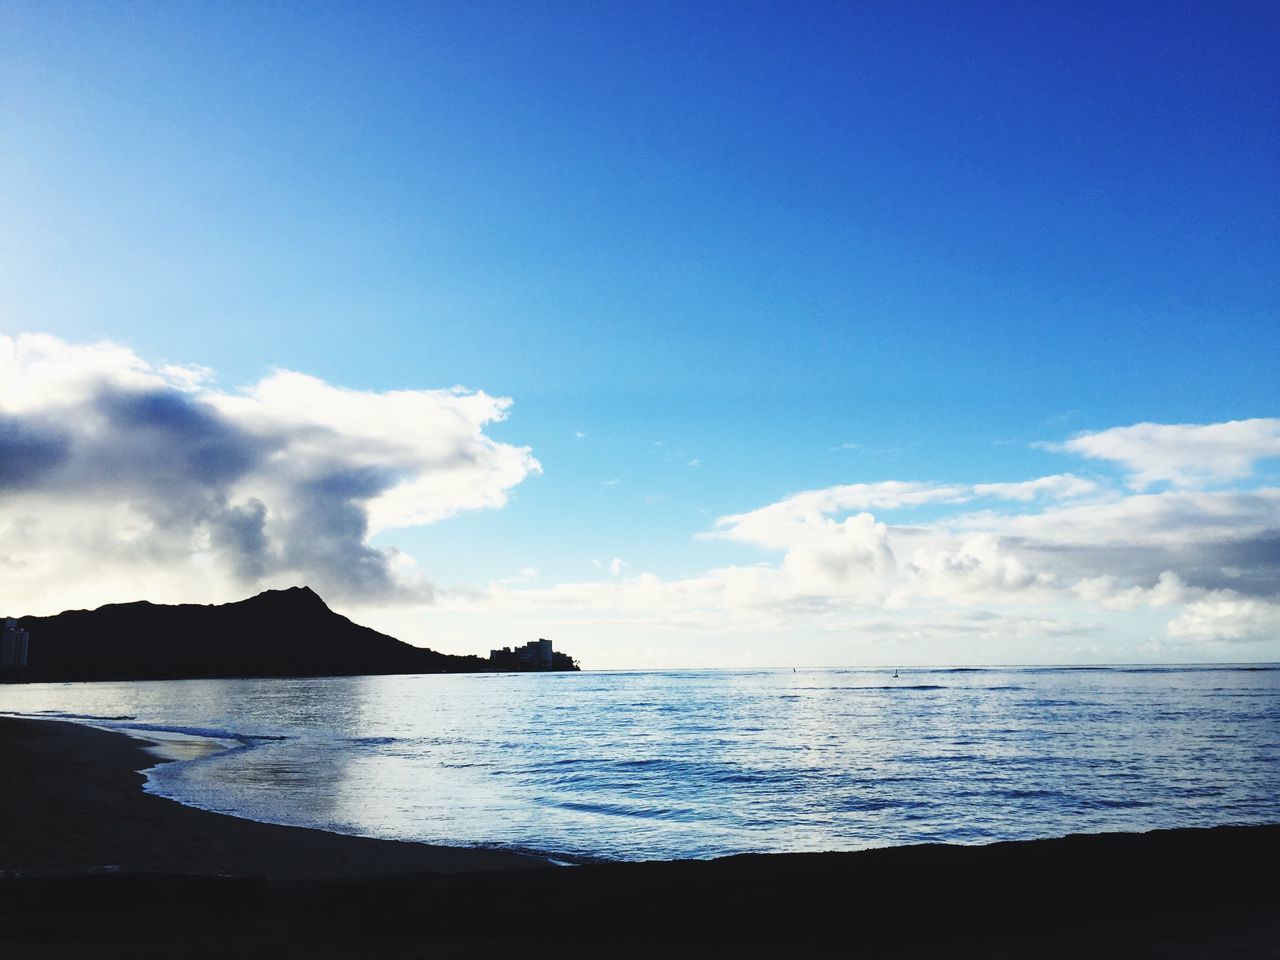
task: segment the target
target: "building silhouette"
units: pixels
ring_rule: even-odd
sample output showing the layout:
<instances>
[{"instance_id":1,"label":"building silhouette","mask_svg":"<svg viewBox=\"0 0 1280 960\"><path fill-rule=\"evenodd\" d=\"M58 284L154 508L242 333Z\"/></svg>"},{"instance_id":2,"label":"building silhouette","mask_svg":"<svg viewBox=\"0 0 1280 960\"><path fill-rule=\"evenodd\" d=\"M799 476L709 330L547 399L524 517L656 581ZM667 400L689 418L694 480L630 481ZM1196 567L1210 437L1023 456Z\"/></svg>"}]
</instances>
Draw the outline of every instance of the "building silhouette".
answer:
<instances>
[{"instance_id":1,"label":"building silhouette","mask_svg":"<svg viewBox=\"0 0 1280 960\"><path fill-rule=\"evenodd\" d=\"M553 651L552 642L544 637L515 648L507 647L490 650L489 662L491 666L499 670L522 671L574 670L573 661L564 654L557 654Z\"/></svg>"},{"instance_id":2,"label":"building silhouette","mask_svg":"<svg viewBox=\"0 0 1280 960\"><path fill-rule=\"evenodd\" d=\"M3 628L0 632L0 678L7 680L20 679L28 663L29 647L29 632L19 626L15 619L9 618L4 621Z\"/></svg>"}]
</instances>

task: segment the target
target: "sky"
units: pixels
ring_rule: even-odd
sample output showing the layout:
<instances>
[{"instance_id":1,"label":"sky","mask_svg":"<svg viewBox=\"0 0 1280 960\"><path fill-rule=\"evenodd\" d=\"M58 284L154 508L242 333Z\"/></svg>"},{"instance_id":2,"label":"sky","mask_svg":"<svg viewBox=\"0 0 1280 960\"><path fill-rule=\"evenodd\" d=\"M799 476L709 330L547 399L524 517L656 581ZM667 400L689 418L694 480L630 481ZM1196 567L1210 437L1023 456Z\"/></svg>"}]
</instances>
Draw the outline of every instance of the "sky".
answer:
<instances>
[{"instance_id":1,"label":"sky","mask_svg":"<svg viewBox=\"0 0 1280 960\"><path fill-rule=\"evenodd\" d=\"M1267 3L368 3L4 3L0 20L0 613L48 613L118 601L219 602L306 582L340 612L413 643L464 654L545 636L592 668L1236 661L1280 661L1280 7Z\"/></svg>"}]
</instances>

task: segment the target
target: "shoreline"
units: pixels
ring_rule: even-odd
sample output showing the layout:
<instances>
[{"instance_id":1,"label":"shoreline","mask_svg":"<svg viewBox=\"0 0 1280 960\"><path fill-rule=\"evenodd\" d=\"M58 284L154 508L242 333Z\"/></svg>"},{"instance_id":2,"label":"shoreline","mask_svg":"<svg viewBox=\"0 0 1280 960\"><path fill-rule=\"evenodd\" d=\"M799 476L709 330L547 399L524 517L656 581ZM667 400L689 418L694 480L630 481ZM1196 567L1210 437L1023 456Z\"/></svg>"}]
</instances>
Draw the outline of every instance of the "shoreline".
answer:
<instances>
[{"instance_id":1,"label":"shoreline","mask_svg":"<svg viewBox=\"0 0 1280 960\"><path fill-rule=\"evenodd\" d=\"M848 955L875 957L1151 956L1256 958L1280 955L1280 922L1268 888L1251 878L1270 875L1280 851L1280 826L1164 830L1141 834L1099 834L978 846L916 845L850 853L746 855L703 861L597 862L562 870L539 857L475 848L438 847L273 825L193 808L144 791L142 769L157 764L144 745L130 735L63 721L0 717L0 759L7 773L0 794L0 923L17 956L74 956L107 948L129 956L171 956L176 942L188 956L289 955L303 945L312 956L345 956L374 944L382 952L410 956L539 956Z\"/></svg>"},{"instance_id":2,"label":"shoreline","mask_svg":"<svg viewBox=\"0 0 1280 960\"><path fill-rule=\"evenodd\" d=\"M24 784L24 790L0 790L0 823L29 825L16 835L8 827L0 835L0 870L86 870L108 866L143 871L258 876L274 883L384 875L390 873L516 869L542 866L539 858L493 850L446 847L345 835L306 828L276 825L198 809L144 790L146 770L167 761L156 757L139 736L67 721L0 717L0 754L5 760L7 782Z\"/></svg>"}]
</instances>

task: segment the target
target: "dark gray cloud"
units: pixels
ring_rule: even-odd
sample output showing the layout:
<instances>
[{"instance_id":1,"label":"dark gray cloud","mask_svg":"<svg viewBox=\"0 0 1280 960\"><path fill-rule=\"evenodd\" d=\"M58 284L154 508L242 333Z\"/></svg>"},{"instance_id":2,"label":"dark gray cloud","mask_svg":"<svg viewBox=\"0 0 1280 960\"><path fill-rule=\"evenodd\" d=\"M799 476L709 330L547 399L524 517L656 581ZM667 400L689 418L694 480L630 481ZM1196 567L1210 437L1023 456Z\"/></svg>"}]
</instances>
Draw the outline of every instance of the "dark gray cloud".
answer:
<instances>
[{"instance_id":1,"label":"dark gray cloud","mask_svg":"<svg viewBox=\"0 0 1280 960\"><path fill-rule=\"evenodd\" d=\"M215 515L205 520L215 541L232 560L235 574L244 583L258 582L270 572L272 565L269 539L265 529L267 508L259 499L252 498L242 506L224 506Z\"/></svg>"},{"instance_id":2,"label":"dark gray cloud","mask_svg":"<svg viewBox=\"0 0 1280 960\"><path fill-rule=\"evenodd\" d=\"M0 491L49 493L80 502L125 502L153 523L151 536L106 549L103 554L161 563L190 551L203 539L224 558L234 576L249 588L277 574L294 573L330 596L377 600L395 599L405 592L390 570L391 554L368 545L367 502L398 483L404 471L341 463L310 465L306 477L288 483L286 503L273 524L264 500L251 496L235 501L237 484L263 468L271 456L286 456L290 435L280 432L252 432L232 421L209 403L174 388L131 390L104 384L78 404L57 410L58 426L49 425L48 416L12 415L0 419ZM410 591L414 599L423 600L423 588ZM312 441L324 430L307 429Z\"/></svg>"},{"instance_id":3,"label":"dark gray cloud","mask_svg":"<svg viewBox=\"0 0 1280 960\"><path fill-rule=\"evenodd\" d=\"M1084 579L1106 575L1137 585L1152 586L1165 571L1174 571L1188 587L1212 590L1229 589L1245 595L1261 598L1280 598L1280 531L1244 532L1236 538L1172 544L1155 543L1078 545L1044 544L1010 538L1003 543L1008 550L1023 556L1037 569L1051 570L1062 579Z\"/></svg>"},{"instance_id":4,"label":"dark gray cloud","mask_svg":"<svg viewBox=\"0 0 1280 960\"><path fill-rule=\"evenodd\" d=\"M206 368L152 365L118 343L72 344L41 334L0 335L0 560L7 574L2 586L31 613L141 597L161 601L221 601L266 588L308 583L329 598L355 605L429 601L434 591L409 556L370 542L380 532L428 524L464 511L501 508L510 489L541 468L527 448L492 440L484 429L505 416L511 400L465 389L373 391L346 389L298 372L279 370L235 392L218 389Z\"/></svg>"},{"instance_id":5,"label":"dark gray cloud","mask_svg":"<svg viewBox=\"0 0 1280 960\"><path fill-rule=\"evenodd\" d=\"M73 464L77 474L67 478L78 485L95 484L101 488L163 491L166 500L177 496L177 489L225 493L233 483L261 464L265 457L283 448L284 438L247 432L224 417L211 405L174 389L131 391L106 386L89 397L79 410L66 412L67 418L96 427L79 435Z\"/></svg>"},{"instance_id":6,"label":"dark gray cloud","mask_svg":"<svg viewBox=\"0 0 1280 960\"><path fill-rule=\"evenodd\" d=\"M371 467L351 468L333 465L319 476L297 487L295 503L298 508L288 519L282 559L286 567L316 571L318 589L351 594L367 599L392 600L405 591L389 569L389 554L368 545L369 523L365 503L395 485L398 476L395 471ZM430 599L430 587L412 591L415 599Z\"/></svg>"},{"instance_id":7,"label":"dark gray cloud","mask_svg":"<svg viewBox=\"0 0 1280 960\"><path fill-rule=\"evenodd\" d=\"M38 420L9 416L0 416L0 491L27 488L38 484L65 463L70 451L70 441L65 432Z\"/></svg>"},{"instance_id":8,"label":"dark gray cloud","mask_svg":"<svg viewBox=\"0 0 1280 960\"><path fill-rule=\"evenodd\" d=\"M191 481L205 487L219 487L244 475L281 444L269 438L248 434L219 414L211 405L176 390L125 391L105 388L94 398L93 406L106 420L113 435L131 441L127 445L135 452L144 452L150 462L144 477L162 475L165 471L154 469L162 464Z\"/></svg>"}]
</instances>

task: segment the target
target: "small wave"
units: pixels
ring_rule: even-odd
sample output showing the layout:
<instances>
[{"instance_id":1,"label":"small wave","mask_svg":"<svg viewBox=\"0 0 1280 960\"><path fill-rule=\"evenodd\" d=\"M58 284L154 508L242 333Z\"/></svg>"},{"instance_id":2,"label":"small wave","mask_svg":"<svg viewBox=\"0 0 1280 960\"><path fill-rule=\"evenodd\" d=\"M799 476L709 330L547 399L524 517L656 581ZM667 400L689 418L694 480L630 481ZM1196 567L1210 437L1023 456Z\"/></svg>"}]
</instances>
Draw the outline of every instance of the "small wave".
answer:
<instances>
[{"instance_id":1,"label":"small wave","mask_svg":"<svg viewBox=\"0 0 1280 960\"><path fill-rule=\"evenodd\" d=\"M1064 707L1077 708L1098 706L1096 704L1066 699L1061 700L1049 699L1036 699L1027 703L1027 706L1034 707Z\"/></svg>"},{"instance_id":2,"label":"small wave","mask_svg":"<svg viewBox=\"0 0 1280 960\"><path fill-rule=\"evenodd\" d=\"M379 746L388 745L399 742L400 738L392 737L368 737L346 738L340 742L361 746Z\"/></svg>"},{"instance_id":3,"label":"small wave","mask_svg":"<svg viewBox=\"0 0 1280 960\"><path fill-rule=\"evenodd\" d=\"M1197 665L1175 666L1127 667L1112 668L1114 672L1128 674L1166 674L1189 673L1225 673L1248 672L1273 672L1280 670L1280 666L1272 665L1220 665L1198 664Z\"/></svg>"},{"instance_id":4,"label":"small wave","mask_svg":"<svg viewBox=\"0 0 1280 960\"><path fill-rule=\"evenodd\" d=\"M114 725L116 729L136 731L142 733L167 733L214 739L234 740L247 745L258 742L269 742L284 741L291 738L281 735L249 734L215 728L177 725L166 725L143 723L122 723Z\"/></svg>"},{"instance_id":5,"label":"small wave","mask_svg":"<svg viewBox=\"0 0 1280 960\"><path fill-rule=\"evenodd\" d=\"M8 715L37 719L65 720L83 722L123 732L162 734L172 734L210 739L235 741L247 746L256 743L288 740L287 736L243 733L219 728L181 725L168 725L138 721L135 715L100 715L47 709L32 713L2 712Z\"/></svg>"},{"instance_id":6,"label":"small wave","mask_svg":"<svg viewBox=\"0 0 1280 960\"><path fill-rule=\"evenodd\" d=\"M892 800L865 798L846 798L832 804L830 809L840 812L871 812L898 807L906 806L908 801L904 799Z\"/></svg>"},{"instance_id":7,"label":"small wave","mask_svg":"<svg viewBox=\"0 0 1280 960\"><path fill-rule=\"evenodd\" d=\"M917 684L904 684L894 685L872 685L838 686L804 687L796 689L822 691L849 691L853 692L862 691L909 690L938 690L949 689L943 685Z\"/></svg>"},{"instance_id":8,"label":"small wave","mask_svg":"<svg viewBox=\"0 0 1280 960\"><path fill-rule=\"evenodd\" d=\"M1140 799L1117 799L1091 798L1081 800L1078 805L1084 809L1120 809L1143 808L1156 806L1154 802Z\"/></svg>"},{"instance_id":9,"label":"small wave","mask_svg":"<svg viewBox=\"0 0 1280 960\"><path fill-rule=\"evenodd\" d=\"M706 813L690 808L644 807L613 803L595 803L566 800L553 804L557 807L578 812L643 820L648 819L664 821L697 821L709 819Z\"/></svg>"},{"instance_id":10,"label":"small wave","mask_svg":"<svg viewBox=\"0 0 1280 960\"><path fill-rule=\"evenodd\" d=\"M1024 789L1013 789L995 791L993 795L1008 799L1057 799L1063 796L1062 792L1057 790L1028 788Z\"/></svg>"},{"instance_id":11,"label":"small wave","mask_svg":"<svg viewBox=\"0 0 1280 960\"><path fill-rule=\"evenodd\" d=\"M126 715L119 715L111 716L75 713L49 709L30 713L26 713L19 711L0 711L5 715L32 718L53 718L71 720L84 720L106 722L135 720L136 716Z\"/></svg>"},{"instance_id":12,"label":"small wave","mask_svg":"<svg viewBox=\"0 0 1280 960\"><path fill-rule=\"evenodd\" d=\"M936 763L961 763L982 762L990 764L998 764L1004 762L1004 758L991 757L974 754L923 754L903 757L900 762L905 763L931 764Z\"/></svg>"},{"instance_id":13,"label":"small wave","mask_svg":"<svg viewBox=\"0 0 1280 960\"><path fill-rule=\"evenodd\" d=\"M1008 668L1012 672L1034 674L1077 673L1149 674L1154 675L1192 673L1231 672L1273 672L1280 671L1280 664L1202 664L1146 665L1120 664L1118 665L1071 665L1044 667L1018 667ZM959 668L958 672L971 668Z\"/></svg>"}]
</instances>

